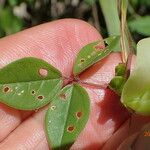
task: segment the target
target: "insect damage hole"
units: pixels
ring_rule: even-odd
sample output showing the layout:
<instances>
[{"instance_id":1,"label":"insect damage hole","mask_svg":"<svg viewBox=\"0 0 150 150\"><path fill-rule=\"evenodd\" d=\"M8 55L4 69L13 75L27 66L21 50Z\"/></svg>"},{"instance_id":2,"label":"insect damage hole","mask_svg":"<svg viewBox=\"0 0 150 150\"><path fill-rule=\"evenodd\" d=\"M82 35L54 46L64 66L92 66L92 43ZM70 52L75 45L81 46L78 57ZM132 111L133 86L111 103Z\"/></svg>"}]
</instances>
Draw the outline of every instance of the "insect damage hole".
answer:
<instances>
[{"instance_id":1,"label":"insect damage hole","mask_svg":"<svg viewBox=\"0 0 150 150\"><path fill-rule=\"evenodd\" d=\"M37 94L36 93L35 90L32 90L31 93L33 95Z\"/></svg>"},{"instance_id":2,"label":"insect damage hole","mask_svg":"<svg viewBox=\"0 0 150 150\"><path fill-rule=\"evenodd\" d=\"M81 58L80 61L81 62L77 65L81 67L84 62L85 62L85 59L83 58Z\"/></svg>"},{"instance_id":3,"label":"insect damage hole","mask_svg":"<svg viewBox=\"0 0 150 150\"><path fill-rule=\"evenodd\" d=\"M40 95L36 98L39 100L43 100L44 98L44 96Z\"/></svg>"},{"instance_id":4,"label":"insect damage hole","mask_svg":"<svg viewBox=\"0 0 150 150\"><path fill-rule=\"evenodd\" d=\"M70 125L67 127L67 131L70 132L70 133L74 131L75 127L72 125Z\"/></svg>"},{"instance_id":5,"label":"insect damage hole","mask_svg":"<svg viewBox=\"0 0 150 150\"><path fill-rule=\"evenodd\" d=\"M83 113L80 111L76 113L77 120L78 119L80 119L82 117Z\"/></svg>"},{"instance_id":6,"label":"insect damage hole","mask_svg":"<svg viewBox=\"0 0 150 150\"><path fill-rule=\"evenodd\" d=\"M80 62L83 63L85 62L85 59L81 58L83 59L80 59Z\"/></svg>"},{"instance_id":7,"label":"insect damage hole","mask_svg":"<svg viewBox=\"0 0 150 150\"><path fill-rule=\"evenodd\" d=\"M55 110L56 108L55 104L54 106L53 104L50 108L52 109L50 110Z\"/></svg>"},{"instance_id":8,"label":"insect damage hole","mask_svg":"<svg viewBox=\"0 0 150 150\"><path fill-rule=\"evenodd\" d=\"M39 70L39 75L42 77L47 77L48 73L47 69L41 68Z\"/></svg>"},{"instance_id":9,"label":"insect damage hole","mask_svg":"<svg viewBox=\"0 0 150 150\"><path fill-rule=\"evenodd\" d=\"M94 47L95 51L99 51L104 49L105 48L104 45L102 45L101 43L95 46Z\"/></svg>"},{"instance_id":10,"label":"insect damage hole","mask_svg":"<svg viewBox=\"0 0 150 150\"><path fill-rule=\"evenodd\" d=\"M105 43L105 47L109 45L107 40L103 42Z\"/></svg>"},{"instance_id":11,"label":"insect damage hole","mask_svg":"<svg viewBox=\"0 0 150 150\"><path fill-rule=\"evenodd\" d=\"M3 92L6 93L11 92L11 88L7 86L6 85L3 89Z\"/></svg>"},{"instance_id":12,"label":"insect damage hole","mask_svg":"<svg viewBox=\"0 0 150 150\"><path fill-rule=\"evenodd\" d=\"M61 93L60 95L59 93L59 97L63 100L66 100L67 97L65 93Z\"/></svg>"}]
</instances>

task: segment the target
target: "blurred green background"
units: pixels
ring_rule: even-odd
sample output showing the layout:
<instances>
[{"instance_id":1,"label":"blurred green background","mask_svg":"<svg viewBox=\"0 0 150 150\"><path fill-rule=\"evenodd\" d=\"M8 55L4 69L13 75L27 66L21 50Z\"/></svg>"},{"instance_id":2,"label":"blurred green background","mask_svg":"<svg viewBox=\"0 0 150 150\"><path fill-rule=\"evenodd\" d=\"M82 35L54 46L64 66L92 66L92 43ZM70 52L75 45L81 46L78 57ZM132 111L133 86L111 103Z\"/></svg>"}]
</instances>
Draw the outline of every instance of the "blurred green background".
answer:
<instances>
[{"instance_id":1,"label":"blurred green background","mask_svg":"<svg viewBox=\"0 0 150 150\"><path fill-rule=\"evenodd\" d=\"M39 24L50 21L62 18L78 18L87 21L98 29L105 38L107 35L107 31L103 15L101 9L101 8L97 0L0 0L0 37L4 37L5 36L19 31ZM150 0L129 0L128 15L128 24L131 32L135 40L137 41L145 37L150 36Z\"/></svg>"}]
</instances>

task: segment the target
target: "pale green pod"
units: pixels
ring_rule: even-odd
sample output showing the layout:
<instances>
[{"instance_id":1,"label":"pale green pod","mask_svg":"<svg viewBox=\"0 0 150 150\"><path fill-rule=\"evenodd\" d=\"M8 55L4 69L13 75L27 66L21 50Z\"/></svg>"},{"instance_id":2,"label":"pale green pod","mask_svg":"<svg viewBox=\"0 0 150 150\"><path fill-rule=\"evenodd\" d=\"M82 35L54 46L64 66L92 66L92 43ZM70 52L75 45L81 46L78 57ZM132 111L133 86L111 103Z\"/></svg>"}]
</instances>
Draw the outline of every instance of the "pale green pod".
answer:
<instances>
[{"instance_id":1,"label":"pale green pod","mask_svg":"<svg viewBox=\"0 0 150 150\"><path fill-rule=\"evenodd\" d=\"M69 149L85 126L87 121L89 117L90 107L90 102L89 97L86 91L81 86L77 84L72 84L74 85L69 85L63 88L54 99L50 104L50 106L46 114L45 122L45 126L48 142L52 149L57 150L67 150Z\"/></svg>"},{"instance_id":2,"label":"pale green pod","mask_svg":"<svg viewBox=\"0 0 150 150\"><path fill-rule=\"evenodd\" d=\"M61 73L51 65L44 61L36 58L30 58L24 58L16 61L8 65L0 70L0 102L6 104L11 107L18 109L25 110L32 110L37 109L49 103L60 89L61 89L62 85L62 82Z\"/></svg>"},{"instance_id":3,"label":"pale green pod","mask_svg":"<svg viewBox=\"0 0 150 150\"><path fill-rule=\"evenodd\" d=\"M131 109L136 112L135 113L143 115L150 115L150 38L148 38L141 40L137 45L137 55L135 67L134 71L132 73L126 83L123 89L122 95L121 97L121 101L127 108Z\"/></svg>"}]
</instances>

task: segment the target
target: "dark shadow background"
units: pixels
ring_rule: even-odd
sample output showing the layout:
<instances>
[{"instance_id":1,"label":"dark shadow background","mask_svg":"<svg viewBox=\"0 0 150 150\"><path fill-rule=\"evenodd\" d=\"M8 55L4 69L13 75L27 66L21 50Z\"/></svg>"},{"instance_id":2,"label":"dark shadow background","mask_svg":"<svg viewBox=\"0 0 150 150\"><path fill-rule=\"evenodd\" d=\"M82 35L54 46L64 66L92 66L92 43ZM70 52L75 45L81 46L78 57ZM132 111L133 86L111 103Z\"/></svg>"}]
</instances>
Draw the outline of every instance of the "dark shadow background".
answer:
<instances>
[{"instance_id":1,"label":"dark shadow background","mask_svg":"<svg viewBox=\"0 0 150 150\"><path fill-rule=\"evenodd\" d=\"M99 30L103 36L103 37L107 37L107 31L104 19L98 0L0 0L0 37L4 37L5 36L19 31L39 24L50 21L63 18L76 18L84 20L88 22ZM145 37L150 36L150 28L149 30L150 22L150 0L129 0L128 19L128 23L130 24L130 28L135 41L139 41L140 39ZM142 20L142 26L140 22L138 23L134 22L140 17ZM144 16L148 16L147 20ZM144 31L141 30L143 29Z\"/></svg>"}]
</instances>

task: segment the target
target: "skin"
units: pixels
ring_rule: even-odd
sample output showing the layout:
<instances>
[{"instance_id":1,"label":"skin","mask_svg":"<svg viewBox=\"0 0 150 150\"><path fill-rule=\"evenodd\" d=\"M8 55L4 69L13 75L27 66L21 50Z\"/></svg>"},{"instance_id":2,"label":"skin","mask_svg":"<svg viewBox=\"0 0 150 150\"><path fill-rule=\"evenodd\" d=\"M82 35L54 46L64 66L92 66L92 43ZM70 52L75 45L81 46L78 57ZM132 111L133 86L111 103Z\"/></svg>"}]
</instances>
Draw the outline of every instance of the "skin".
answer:
<instances>
[{"instance_id":1,"label":"skin","mask_svg":"<svg viewBox=\"0 0 150 150\"><path fill-rule=\"evenodd\" d=\"M38 26L32 28L4 38L0 39L0 68L15 60L24 57L31 56L43 59L48 62L61 71L64 76L72 78L72 71L73 63L77 54L82 47L88 43L102 38L96 29L83 21L71 19L66 19L48 23ZM85 128L79 136L77 140L73 145L71 149L74 150L88 150L92 149L96 150L100 149L105 150L115 150L129 135L137 132L144 124L150 120L150 117L142 117L134 115L131 120L131 125L129 131L129 113L121 104L117 95L108 89L104 89L86 85L83 85L88 92L91 99L91 111L89 120ZM5 105L0 103L0 150L22 150L49 150L44 131L44 116L47 109L47 106L41 109L37 112L29 111L21 111L13 109ZM121 57L119 53L112 54L80 75L81 80L84 81L94 83L101 85L106 85L114 77L114 68L121 61Z\"/></svg>"}]
</instances>

